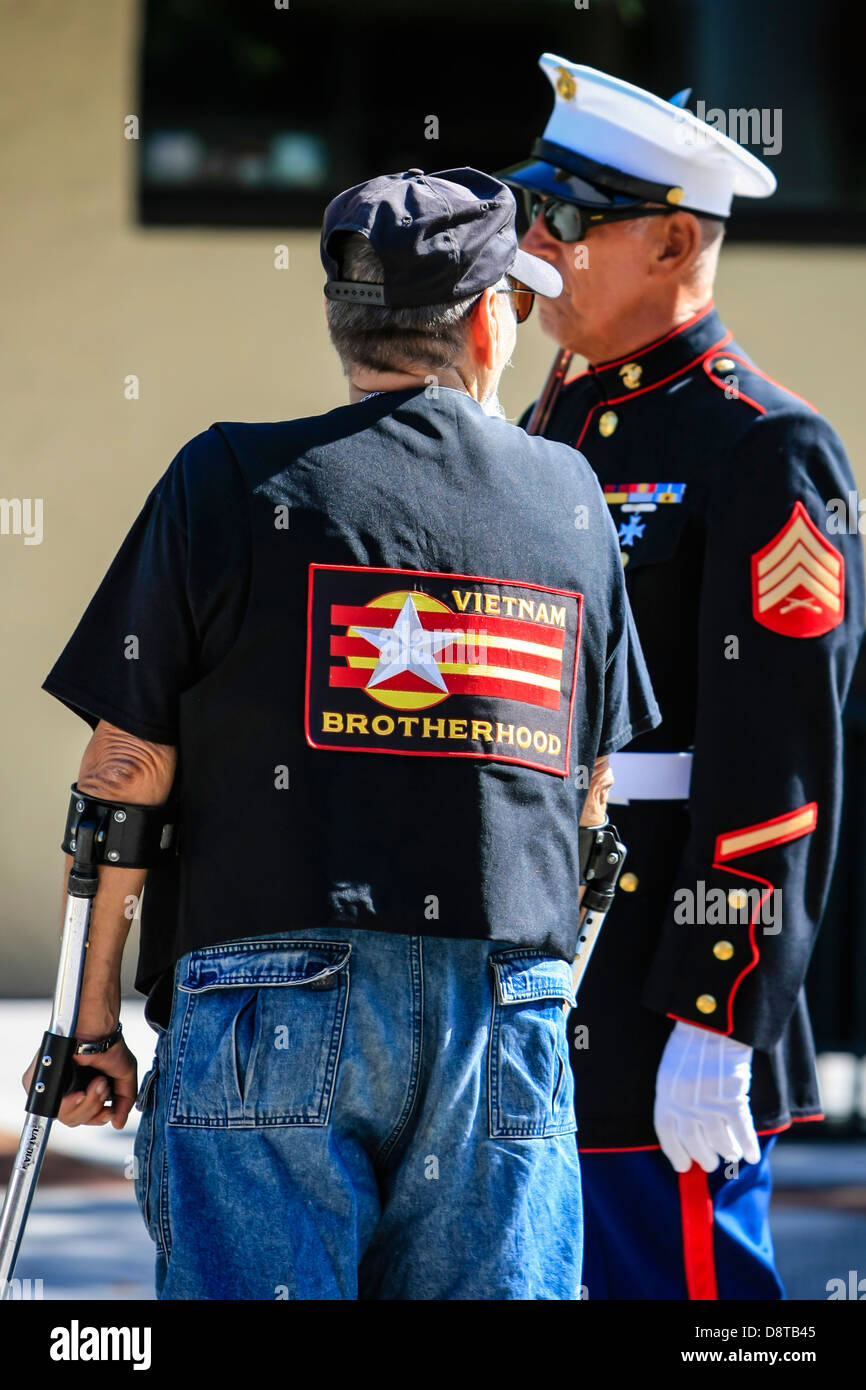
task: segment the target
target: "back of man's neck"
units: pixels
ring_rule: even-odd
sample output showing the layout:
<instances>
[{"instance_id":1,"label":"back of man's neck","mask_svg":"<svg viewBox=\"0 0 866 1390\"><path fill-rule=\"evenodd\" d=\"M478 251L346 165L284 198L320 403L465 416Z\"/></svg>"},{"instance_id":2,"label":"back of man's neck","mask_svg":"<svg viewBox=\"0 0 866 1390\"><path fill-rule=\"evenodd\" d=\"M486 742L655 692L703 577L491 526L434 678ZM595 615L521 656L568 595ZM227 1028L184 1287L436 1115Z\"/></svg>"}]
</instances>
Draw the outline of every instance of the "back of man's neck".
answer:
<instances>
[{"instance_id":1,"label":"back of man's neck","mask_svg":"<svg viewBox=\"0 0 866 1390\"><path fill-rule=\"evenodd\" d=\"M350 403L357 403L366 396L377 392L400 391L414 388L421 389L434 385L438 387L456 389L477 398L474 391L466 384L455 370L448 369L437 372L432 368L422 372L380 372L370 369L354 367L349 373Z\"/></svg>"}]
</instances>

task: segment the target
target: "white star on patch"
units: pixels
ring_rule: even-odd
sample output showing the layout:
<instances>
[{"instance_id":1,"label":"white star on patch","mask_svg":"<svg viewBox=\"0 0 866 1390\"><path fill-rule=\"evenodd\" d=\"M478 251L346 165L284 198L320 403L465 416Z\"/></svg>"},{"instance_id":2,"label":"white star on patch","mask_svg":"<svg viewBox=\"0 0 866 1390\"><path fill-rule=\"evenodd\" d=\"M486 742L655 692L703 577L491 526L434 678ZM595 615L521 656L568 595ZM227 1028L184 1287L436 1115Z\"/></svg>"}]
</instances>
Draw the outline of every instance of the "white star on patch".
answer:
<instances>
[{"instance_id":1,"label":"white star on patch","mask_svg":"<svg viewBox=\"0 0 866 1390\"><path fill-rule=\"evenodd\" d=\"M450 631L437 633L425 630L421 624L412 595L408 595L392 628L370 628L353 625L353 630L380 651L380 658L367 685L372 687L407 671L417 675L445 693L449 692L434 656L453 643L458 634Z\"/></svg>"}]
</instances>

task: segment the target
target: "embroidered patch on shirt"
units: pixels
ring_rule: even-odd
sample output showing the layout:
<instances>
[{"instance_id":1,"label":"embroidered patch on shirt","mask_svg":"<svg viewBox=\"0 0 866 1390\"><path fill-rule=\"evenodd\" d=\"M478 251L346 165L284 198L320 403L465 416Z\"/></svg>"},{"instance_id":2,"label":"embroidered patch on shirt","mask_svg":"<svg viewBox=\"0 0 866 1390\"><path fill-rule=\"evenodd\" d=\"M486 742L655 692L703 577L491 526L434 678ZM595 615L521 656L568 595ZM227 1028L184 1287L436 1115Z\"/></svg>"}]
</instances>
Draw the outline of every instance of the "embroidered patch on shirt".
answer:
<instances>
[{"instance_id":1,"label":"embroidered patch on shirt","mask_svg":"<svg viewBox=\"0 0 866 1390\"><path fill-rule=\"evenodd\" d=\"M508 580L412 570L310 564L306 686L306 737L312 748L496 759L568 776L572 714L576 690L582 599L579 593Z\"/></svg>"}]
</instances>

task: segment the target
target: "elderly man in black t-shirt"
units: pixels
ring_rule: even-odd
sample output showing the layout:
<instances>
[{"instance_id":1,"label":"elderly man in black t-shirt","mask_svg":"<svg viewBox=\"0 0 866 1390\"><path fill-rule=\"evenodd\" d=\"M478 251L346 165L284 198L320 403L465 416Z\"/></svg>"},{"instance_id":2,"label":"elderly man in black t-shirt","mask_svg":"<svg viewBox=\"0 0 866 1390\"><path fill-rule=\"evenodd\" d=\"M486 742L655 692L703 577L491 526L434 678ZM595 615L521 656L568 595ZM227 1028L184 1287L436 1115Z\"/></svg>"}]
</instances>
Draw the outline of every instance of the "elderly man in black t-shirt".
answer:
<instances>
[{"instance_id":1,"label":"elderly man in black t-shirt","mask_svg":"<svg viewBox=\"0 0 866 1390\"><path fill-rule=\"evenodd\" d=\"M351 404L319 417L275 424L218 423L187 444L158 483L44 687L96 727L77 781L82 792L156 804L176 790L181 828L177 861L147 878L138 978L159 1043L139 1095L137 1198L156 1248L160 1298L574 1299L580 1297L581 1199L566 1032L579 918L578 824L604 821L607 755L659 720L628 610L616 541L597 482L581 457L497 419L496 387L534 293L558 294L559 275L517 249L514 198L503 184L472 169L426 177L418 170L371 180L330 204L321 237L330 331L349 378ZM102 869L77 1032L85 1039L111 1038L117 1024L126 901L142 891L143 871ZM63 1101L65 1123L125 1123L135 1092L135 1062L120 1038L98 1060L116 1084L110 1110L101 1081Z\"/></svg>"}]
</instances>

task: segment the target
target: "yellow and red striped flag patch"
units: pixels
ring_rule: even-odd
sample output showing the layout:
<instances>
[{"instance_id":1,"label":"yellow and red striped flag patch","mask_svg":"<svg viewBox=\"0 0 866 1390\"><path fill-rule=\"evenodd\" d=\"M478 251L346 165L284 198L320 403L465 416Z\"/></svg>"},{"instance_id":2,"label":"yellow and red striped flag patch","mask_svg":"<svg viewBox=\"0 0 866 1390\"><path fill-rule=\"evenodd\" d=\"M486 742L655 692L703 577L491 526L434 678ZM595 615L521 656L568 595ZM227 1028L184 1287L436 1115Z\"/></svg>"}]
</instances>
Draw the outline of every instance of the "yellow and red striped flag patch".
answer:
<instances>
[{"instance_id":1,"label":"yellow and red striped flag patch","mask_svg":"<svg viewBox=\"0 0 866 1390\"><path fill-rule=\"evenodd\" d=\"M574 592L492 578L408 570L311 564L309 589L306 709L307 740L314 747L357 751L485 758L520 763L567 776L571 719L576 688L582 595Z\"/></svg>"}]
</instances>

